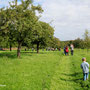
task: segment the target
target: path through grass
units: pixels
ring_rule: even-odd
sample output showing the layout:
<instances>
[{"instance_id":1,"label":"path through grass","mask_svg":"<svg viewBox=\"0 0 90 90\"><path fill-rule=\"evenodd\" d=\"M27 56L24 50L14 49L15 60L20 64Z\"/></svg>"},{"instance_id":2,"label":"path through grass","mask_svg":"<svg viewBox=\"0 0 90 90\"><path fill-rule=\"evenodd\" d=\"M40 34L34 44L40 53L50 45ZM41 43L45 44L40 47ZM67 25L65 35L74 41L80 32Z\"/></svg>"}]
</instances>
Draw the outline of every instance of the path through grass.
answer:
<instances>
[{"instance_id":1,"label":"path through grass","mask_svg":"<svg viewBox=\"0 0 90 90\"><path fill-rule=\"evenodd\" d=\"M0 86L0 90L71 90L90 90L90 81L83 82L82 77L83 77L81 67L80 69L81 59L83 57L87 57L87 60L90 64L90 53L86 53L86 51L84 50L76 50L74 56L64 56L61 52L55 51L57 52L42 52L39 54L34 53L36 52L31 53L33 52L25 51L27 52L22 51L22 57L19 59L16 58L16 53L15 51L11 52L6 51L2 52L0 52ZM2 85L7 85L5 86L1 86Z\"/></svg>"},{"instance_id":2,"label":"path through grass","mask_svg":"<svg viewBox=\"0 0 90 90\"><path fill-rule=\"evenodd\" d=\"M81 67L80 69L80 64L82 63L81 61L82 57L87 57L88 60L86 61L90 62L90 61L88 61L90 57L89 54L89 53L77 51L76 52L74 56L63 56L63 57L60 61L59 65L58 65L56 70L53 76L50 87L50 90L90 90L90 81L83 81L83 77Z\"/></svg>"}]
</instances>

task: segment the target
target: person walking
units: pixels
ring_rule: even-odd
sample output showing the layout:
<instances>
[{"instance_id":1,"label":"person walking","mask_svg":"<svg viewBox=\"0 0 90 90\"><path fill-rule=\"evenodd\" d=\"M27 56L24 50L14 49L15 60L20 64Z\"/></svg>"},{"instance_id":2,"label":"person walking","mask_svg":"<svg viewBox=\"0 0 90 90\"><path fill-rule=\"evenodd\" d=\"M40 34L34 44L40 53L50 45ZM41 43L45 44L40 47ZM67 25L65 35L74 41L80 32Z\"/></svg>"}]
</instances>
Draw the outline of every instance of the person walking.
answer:
<instances>
[{"instance_id":1,"label":"person walking","mask_svg":"<svg viewBox=\"0 0 90 90\"><path fill-rule=\"evenodd\" d=\"M64 53L66 56L66 47L64 45L63 51L64 49Z\"/></svg>"},{"instance_id":2,"label":"person walking","mask_svg":"<svg viewBox=\"0 0 90 90\"><path fill-rule=\"evenodd\" d=\"M90 63L86 62L86 58L84 58L86 57L82 58L82 62L81 67L83 71L83 79L84 81L88 80L89 72L89 64Z\"/></svg>"},{"instance_id":3,"label":"person walking","mask_svg":"<svg viewBox=\"0 0 90 90\"><path fill-rule=\"evenodd\" d=\"M67 45L65 49L66 55L69 55L69 50Z\"/></svg>"},{"instance_id":4,"label":"person walking","mask_svg":"<svg viewBox=\"0 0 90 90\"><path fill-rule=\"evenodd\" d=\"M74 50L74 45L72 43L70 46L71 52L72 57L73 56Z\"/></svg>"}]
</instances>

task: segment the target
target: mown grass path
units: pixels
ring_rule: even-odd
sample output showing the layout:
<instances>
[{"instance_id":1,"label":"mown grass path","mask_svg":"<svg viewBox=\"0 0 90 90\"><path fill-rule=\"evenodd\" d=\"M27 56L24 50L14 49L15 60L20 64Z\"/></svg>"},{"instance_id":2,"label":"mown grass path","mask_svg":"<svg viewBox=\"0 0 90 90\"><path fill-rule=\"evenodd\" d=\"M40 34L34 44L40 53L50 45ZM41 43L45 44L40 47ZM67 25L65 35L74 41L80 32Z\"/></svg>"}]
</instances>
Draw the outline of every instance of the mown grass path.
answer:
<instances>
[{"instance_id":1,"label":"mown grass path","mask_svg":"<svg viewBox=\"0 0 90 90\"><path fill-rule=\"evenodd\" d=\"M81 62L81 58L84 56L86 56L86 54L82 54L79 52L77 53L73 56L62 56L61 61L60 59L59 65L58 65L51 81L51 83L50 90L90 90L90 84L89 86L90 82L89 81L85 81L84 83L83 78L82 71L80 67Z\"/></svg>"},{"instance_id":2,"label":"mown grass path","mask_svg":"<svg viewBox=\"0 0 90 90\"><path fill-rule=\"evenodd\" d=\"M58 65L55 73L52 79L51 84L50 90L71 90L69 89L74 90L80 86L75 82L75 74L74 76L75 72L73 71L74 69L73 70L74 67L71 60L69 56L64 56L60 61L59 67Z\"/></svg>"}]
</instances>

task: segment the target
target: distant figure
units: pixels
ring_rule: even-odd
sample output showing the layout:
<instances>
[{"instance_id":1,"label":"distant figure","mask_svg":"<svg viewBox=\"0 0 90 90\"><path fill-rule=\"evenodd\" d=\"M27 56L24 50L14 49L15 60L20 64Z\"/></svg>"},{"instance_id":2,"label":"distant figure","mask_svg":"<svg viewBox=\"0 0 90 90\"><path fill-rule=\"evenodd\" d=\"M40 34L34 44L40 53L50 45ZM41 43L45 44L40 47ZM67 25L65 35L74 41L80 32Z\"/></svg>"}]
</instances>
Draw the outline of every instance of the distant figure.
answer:
<instances>
[{"instance_id":1,"label":"distant figure","mask_svg":"<svg viewBox=\"0 0 90 90\"><path fill-rule=\"evenodd\" d=\"M74 45L72 43L70 46L71 51L71 55L73 55L74 49Z\"/></svg>"},{"instance_id":2,"label":"distant figure","mask_svg":"<svg viewBox=\"0 0 90 90\"><path fill-rule=\"evenodd\" d=\"M59 51L61 51L61 48L59 48Z\"/></svg>"},{"instance_id":3,"label":"distant figure","mask_svg":"<svg viewBox=\"0 0 90 90\"><path fill-rule=\"evenodd\" d=\"M57 51L57 48L55 48L55 51Z\"/></svg>"},{"instance_id":4,"label":"distant figure","mask_svg":"<svg viewBox=\"0 0 90 90\"><path fill-rule=\"evenodd\" d=\"M26 47L25 50L26 52Z\"/></svg>"},{"instance_id":5,"label":"distant figure","mask_svg":"<svg viewBox=\"0 0 90 90\"><path fill-rule=\"evenodd\" d=\"M34 51L34 48L32 48L32 51Z\"/></svg>"},{"instance_id":6,"label":"distant figure","mask_svg":"<svg viewBox=\"0 0 90 90\"><path fill-rule=\"evenodd\" d=\"M64 51L65 56L66 54L66 47L64 47L63 49Z\"/></svg>"},{"instance_id":7,"label":"distant figure","mask_svg":"<svg viewBox=\"0 0 90 90\"><path fill-rule=\"evenodd\" d=\"M88 80L89 72L89 65L87 61L86 63L86 58L84 58L86 57L82 58L82 62L81 67L83 71L83 78L84 82L86 80Z\"/></svg>"},{"instance_id":8,"label":"distant figure","mask_svg":"<svg viewBox=\"0 0 90 90\"><path fill-rule=\"evenodd\" d=\"M66 55L69 55L69 50L67 45L65 49Z\"/></svg>"}]
</instances>

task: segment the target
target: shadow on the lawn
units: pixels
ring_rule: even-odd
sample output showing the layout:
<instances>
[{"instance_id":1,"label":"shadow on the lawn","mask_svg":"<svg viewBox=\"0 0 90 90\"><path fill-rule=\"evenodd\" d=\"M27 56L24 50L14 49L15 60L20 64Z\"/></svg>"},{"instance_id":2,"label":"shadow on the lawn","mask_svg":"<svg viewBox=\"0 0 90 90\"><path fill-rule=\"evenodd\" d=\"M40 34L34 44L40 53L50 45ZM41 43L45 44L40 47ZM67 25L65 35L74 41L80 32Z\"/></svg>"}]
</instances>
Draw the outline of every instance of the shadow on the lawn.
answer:
<instances>
[{"instance_id":1,"label":"shadow on the lawn","mask_svg":"<svg viewBox=\"0 0 90 90\"><path fill-rule=\"evenodd\" d=\"M5 57L13 59L17 58L17 52L1 52L0 54L0 58L5 58L3 57L7 58ZM37 54L37 52L29 52L21 51L21 57L24 55L33 56L30 54ZM41 52L38 54L45 54L45 52Z\"/></svg>"},{"instance_id":2,"label":"shadow on the lawn","mask_svg":"<svg viewBox=\"0 0 90 90\"><path fill-rule=\"evenodd\" d=\"M67 81L77 82L78 81L83 80L83 78L75 79L68 79L60 78L60 80Z\"/></svg>"},{"instance_id":3,"label":"shadow on the lawn","mask_svg":"<svg viewBox=\"0 0 90 90\"><path fill-rule=\"evenodd\" d=\"M26 53L35 54L47 54L44 52L40 52L38 53L34 51L33 53L33 51L31 52L27 51L29 52L25 51L20 52L22 53Z\"/></svg>"},{"instance_id":4,"label":"shadow on the lawn","mask_svg":"<svg viewBox=\"0 0 90 90\"><path fill-rule=\"evenodd\" d=\"M80 72L78 73L69 74L63 73L61 74L69 77L67 78L62 78L61 76L60 80L68 82L72 82L79 83L83 89L83 90L90 90L90 80L83 81L83 77L82 72ZM82 79L81 77L82 74ZM71 77L73 78L70 78ZM84 89L84 88L85 88L86 89Z\"/></svg>"},{"instance_id":5,"label":"shadow on the lawn","mask_svg":"<svg viewBox=\"0 0 90 90\"><path fill-rule=\"evenodd\" d=\"M4 58L5 57L15 59L13 58L17 58L17 57L16 53L13 53L9 52L11 53L7 52L2 52L4 53L0 53L0 58Z\"/></svg>"},{"instance_id":6,"label":"shadow on the lawn","mask_svg":"<svg viewBox=\"0 0 90 90\"><path fill-rule=\"evenodd\" d=\"M70 76L74 76L81 75L83 73L81 72L77 73L71 73L73 74L62 73L63 75Z\"/></svg>"},{"instance_id":7,"label":"shadow on the lawn","mask_svg":"<svg viewBox=\"0 0 90 90\"><path fill-rule=\"evenodd\" d=\"M72 81L77 82L84 79L82 78L84 77L81 78L78 76L82 75L82 72L78 73L76 73L70 74L62 73L62 75L68 76L73 78L71 79L72 78L68 79L64 78L60 78L60 80L67 81ZM77 78L75 79L74 77L78 77L78 80Z\"/></svg>"}]
</instances>

